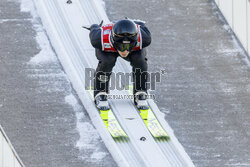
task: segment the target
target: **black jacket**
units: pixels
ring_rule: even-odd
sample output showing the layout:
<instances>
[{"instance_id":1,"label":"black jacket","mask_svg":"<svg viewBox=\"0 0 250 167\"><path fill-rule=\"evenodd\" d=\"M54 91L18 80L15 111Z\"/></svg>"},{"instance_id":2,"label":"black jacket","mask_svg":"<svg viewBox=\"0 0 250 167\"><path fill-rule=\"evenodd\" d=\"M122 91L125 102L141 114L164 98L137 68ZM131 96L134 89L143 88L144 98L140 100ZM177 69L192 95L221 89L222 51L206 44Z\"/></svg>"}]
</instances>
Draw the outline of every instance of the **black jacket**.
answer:
<instances>
[{"instance_id":1,"label":"black jacket","mask_svg":"<svg viewBox=\"0 0 250 167\"><path fill-rule=\"evenodd\" d=\"M98 24L93 24L91 27L90 33L89 35L92 46L97 49L102 49L101 38L101 29ZM144 23L137 21L134 22L139 25L140 25L141 34L142 38L142 48L144 48L150 45L151 41L151 34L150 32Z\"/></svg>"}]
</instances>

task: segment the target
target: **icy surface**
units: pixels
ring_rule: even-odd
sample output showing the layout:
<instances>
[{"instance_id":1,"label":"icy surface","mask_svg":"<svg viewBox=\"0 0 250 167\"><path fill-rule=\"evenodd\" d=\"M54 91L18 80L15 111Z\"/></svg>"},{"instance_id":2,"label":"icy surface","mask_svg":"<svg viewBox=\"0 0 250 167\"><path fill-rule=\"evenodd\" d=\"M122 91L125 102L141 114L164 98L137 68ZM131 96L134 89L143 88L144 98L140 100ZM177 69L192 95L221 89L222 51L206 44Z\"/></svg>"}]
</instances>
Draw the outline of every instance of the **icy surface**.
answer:
<instances>
[{"instance_id":1,"label":"icy surface","mask_svg":"<svg viewBox=\"0 0 250 167\"><path fill-rule=\"evenodd\" d=\"M86 161L94 162L103 160L108 154L107 152L102 152L105 151L98 145L101 143L101 139L97 132L93 126L89 121L89 117L88 117L83 109L82 105L79 104L75 96L71 93L65 97L65 102L71 105L76 114L76 128L78 132L80 137L78 141L77 141L75 145L80 151L79 157ZM38 54L31 58L28 64L37 65L58 63L58 60L54 52L51 47L49 40L42 26L38 21L39 17L36 12L32 0L22 0L21 7L21 12L30 12L34 19L33 21L34 27L37 33L36 40L41 50ZM37 77L62 77L68 81L66 74L62 71L56 74L52 73L44 74L36 74ZM48 88L49 92L57 90L58 91L62 90L65 88L56 87L60 84L55 83L57 86L52 89ZM35 77L32 74L31 77ZM88 154L84 153L88 151ZM98 151L102 149L103 151Z\"/></svg>"},{"instance_id":2,"label":"icy surface","mask_svg":"<svg viewBox=\"0 0 250 167\"><path fill-rule=\"evenodd\" d=\"M195 166L248 166L250 161L250 142L249 138L250 130L250 115L249 111L250 105L250 94L249 90L250 86L249 59L236 39L223 18L219 13L212 1L205 1L201 0L191 1L175 0L133 1L133 6L141 6L135 10L131 5L124 5L124 1L120 0L105 0L107 13L111 21L115 21L124 18L124 16L131 18L138 18L146 21L152 36L152 42L148 49L148 55L149 71L153 71L165 70L161 83L157 85L156 96L156 101L161 110L166 113L165 118L173 129L177 137L195 164Z\"/></svg>"},{"instance_id":3,"label":"icy surface","mask_svg":"<svg viewBox=\"0 0 250 167\"><path fill-rule=\"evenodd\" d=\"M37 34L36 39L37 43L39 43L41 51L36 55L30 59L29 63L38 65L39 64L54 63L58 61L56 57L54 52L52 50L49 42L48 39L43 30L42 27L37 27L36 30Z\"/></svg>"},{"instance_id":4,"label":"icy surface","mask_svg":"<svg viewBox=\"0 0 250 167\"><path fill-rule=\"evenodd\" d=\"M82 107L78 102L74 95L72 94L71 94L65 97L65 99L66 103L70 104L73 108L76 113L77 123L77 129L80 136L80 137L76 145L80 150L84 151L88 150L89 154L83 154L79 157L87 161L100 161L107 156L107 152L104 152L100 150L101 149L96 146L101 142L101 139L96 130L91 123L85 121L83 120L89 119L86 115L86 113L82 112L83 108Z\"/></svg>"},{"instance_id":5,"label":"icy surface","mask_svg":"<svg viewBox=\"0 0 250 167\"><path fill-rule=\"evenodd\" d=\"M14 145L25 165L30 166L70 166L74 167L83 166L99 166L102 164L112 166L116 165L92 124L85 110L79 102L78 97L72 88L67 76L64 72L51 45L34 7L32 0L4 0L0 2L0 21L1 37L0 41L1 45L0 50L0 78L5 78L0 80L0 121ZM103 158L109 161L103 163Z\"/></svg>"}]
</instances>

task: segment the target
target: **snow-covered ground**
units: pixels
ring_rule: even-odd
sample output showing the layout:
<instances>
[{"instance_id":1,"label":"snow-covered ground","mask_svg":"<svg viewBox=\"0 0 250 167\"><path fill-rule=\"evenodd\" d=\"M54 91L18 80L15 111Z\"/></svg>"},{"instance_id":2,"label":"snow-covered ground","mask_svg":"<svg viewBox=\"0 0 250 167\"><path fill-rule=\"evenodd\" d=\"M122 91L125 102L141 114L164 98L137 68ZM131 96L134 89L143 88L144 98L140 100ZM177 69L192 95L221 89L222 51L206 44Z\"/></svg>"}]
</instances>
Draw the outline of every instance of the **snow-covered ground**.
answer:
<instances>
[{"instance_id":1,"label":"snow-covered ground","mask_svg":"<svg viewBox=\"0 0 250 167\"><path fill-rule=\"evenodd\" d=\"M14 55L18 55L18 62L13 62L11 55L8 59L4 58L5 49L0 47L1 68L10 68L6 65L10 64L13 70L11 75L4 74L2 69L1 78L3 83L0 90L1 94L1 99L7 99L0 102L0 123L5 127L8 134L20 153L25 165L30 166L62 166L62 164L69 166L79 166L80 164L88 166L96 166L105 165L116 166L89 117L72 87L52 47L45 30L36 11L32 0L10 0L6 1L1 1L0 28L3 33L11 38L6 37L1 38L7 43L14 37L15 43L9 44L7 48L11 49L10 54ZM11 100L5 92L13 92ZM19 100L19 92L23 92L23 99ZM21 27L15 29L8 25L14 25ZM14 79L15 74L19 75L19 79ZM11 87L18 87L14 90L9 90ZM17 10L20 2L20 9L21 13ZM42 146L41 143L46 142L46 146ZM58 162L58 159L64 159L64 161ZM8 30L4 25L9 26ZM22 75L17 74L22 71ZM18 82L20 86L15 86ZM10 118L6 123L6 118ZM103 162L104 158L108 162ZM7 8L11 14L6 11ZM19 113L23 115L18 117ZM14 32L13 36L10 32ZM28 35L29 39L25 39ZM15 83L12 82L13 78ZM48 154L43 153L48 152Z\"/></svg>"},{"instance_id":2,"label":"snow-covered ground","mask_svg":"<svg viewBox=\"0 0 250 167\"><path fill-rule=\"evenodd\" d=\"M79 154L79 157L83 158L86 161L102 161L107 154L107 152L99 151L102 149L98 145L101 141L100 137L97 131L89 121L85 120L89 118L85 115L88 114L84 111L83 107L76 98L76 95L70 92L70 94L65 97L65 102L70 105L71 105L76 115L76 128L78 132L80 137L78 141L76 141L76 147L84 154ZM39 19L40 19L35 9L34 4L32 0L21 0L21 12L28 12L32 14L33 20L32 22L37 34L36 36L36 40L41 50L38 54L31 58L28 64L32 65L37 66L45 64L58 63L58 60L49 40L47 36L46 32ZM61 76L68 82L69 82L68 78L62 69L61 72L56 74L49 74L51 73L43 74L34 74L30 77L51 77L60 79ZM55 83L55 86L46 90L48 91L64 90L64 88L60 87L58 83ZM85 154L82 152L87 152L90 154ZM46 85L46 81L42 83Z\"/></svg>"}]
</instances>

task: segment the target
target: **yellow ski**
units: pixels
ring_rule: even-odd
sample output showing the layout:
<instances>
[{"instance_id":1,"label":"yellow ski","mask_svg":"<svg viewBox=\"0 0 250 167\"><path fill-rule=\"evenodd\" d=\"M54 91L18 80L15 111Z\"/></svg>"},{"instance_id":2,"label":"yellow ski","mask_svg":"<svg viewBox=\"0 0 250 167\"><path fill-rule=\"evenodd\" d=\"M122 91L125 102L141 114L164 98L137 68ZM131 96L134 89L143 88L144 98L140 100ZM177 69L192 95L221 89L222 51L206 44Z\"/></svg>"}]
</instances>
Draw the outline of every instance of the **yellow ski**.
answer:
<instances>
[{"instance_id":1,"label":"yellow ski","mask_svg":"<svg viewBox=\"0 0 250 167\"><path fill-rule=\"evenodd\" d=\"M153 137L154 137L156 141L168 141L170 138L166 131L165 131L160 123L151 109L152 108L150 108L145 110L141 109L138 109L141 117L143 120L146 126L150 132ZM130 95L133 95L133 86L131 85L129 85L128 90Z\"/></svg>"},{"instance_id":2,"label":"yellow ski","mask_svg":"<svg viewBox=\"0 0 250 167\"><path fill-rule=\"evenodd\" d=\"M148 129L153 137L158 141L166 141L170 139L170 138L165 130L164 130L159 122L150 108L146 110L140 110L139 109L140 115Z\"/></svg>"},{"instance_id":3,"label":"yellow ski","mask_svg":"<svg viewBox=\"0 0 250 167\"><path fill-rule=\"evenodd\" d=\"M108 110L98 110L103 121L107 129L111 135L114 140L114 141L119 142L128 142L129 140L129 138L125 132L120 125L112 110L112 108ZM94 99L93 95L93 91L92 89L88 89L93 99Z\"/></svg>"},{"instance_id":4,"label":"yellow ski","mask_svg":"<svg viewBox=\"0 0 250 167\"><path fill-rule=\"evenodd\" d=\"M127 135L121 127L118 121L112 111L112 109L108 110L98 110L100 111L100 115L106 127L115 141L129 141L129 139Z\"/></svg>"}]
</instances>

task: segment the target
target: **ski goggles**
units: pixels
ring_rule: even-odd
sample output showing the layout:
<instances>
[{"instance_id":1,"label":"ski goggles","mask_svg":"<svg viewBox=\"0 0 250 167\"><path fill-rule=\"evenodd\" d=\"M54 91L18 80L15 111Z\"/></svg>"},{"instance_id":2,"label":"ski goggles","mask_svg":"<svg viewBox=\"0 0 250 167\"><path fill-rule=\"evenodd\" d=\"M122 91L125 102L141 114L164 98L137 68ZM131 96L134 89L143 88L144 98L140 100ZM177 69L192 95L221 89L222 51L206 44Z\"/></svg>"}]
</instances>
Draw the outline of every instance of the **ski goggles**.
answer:
<instances>
[{"instance_id":1,"label":"ski goggles","mask_svg":"<svg viewBox=\"0 0 250 167\"><path fill-rule=\"evenodd\" d=\"M135 47L137 42L129 43L120 43L116 42L114 45L114 47L118 50L122 52L126 50L128 51L132 51L134 47Z\"/></svg>"},{"instance_id":2,"label":"ski goggles","mask_svg":"<svg viewBox=\"0 0 250 167\"><path fill-rule=\"evenodd\" d=\"M111 38L113 42L114 46L117 50L122 51L122 52L126 50L131 51L136 46L138 38L138 33L131 34L125 33L127 34L116 34L114 33Z\"/></svg>"}]
</instances>

